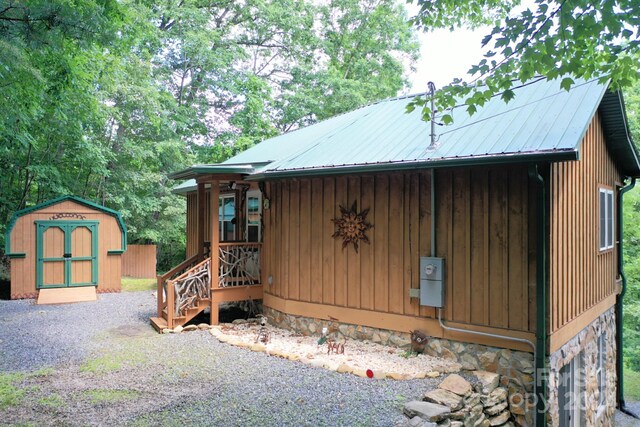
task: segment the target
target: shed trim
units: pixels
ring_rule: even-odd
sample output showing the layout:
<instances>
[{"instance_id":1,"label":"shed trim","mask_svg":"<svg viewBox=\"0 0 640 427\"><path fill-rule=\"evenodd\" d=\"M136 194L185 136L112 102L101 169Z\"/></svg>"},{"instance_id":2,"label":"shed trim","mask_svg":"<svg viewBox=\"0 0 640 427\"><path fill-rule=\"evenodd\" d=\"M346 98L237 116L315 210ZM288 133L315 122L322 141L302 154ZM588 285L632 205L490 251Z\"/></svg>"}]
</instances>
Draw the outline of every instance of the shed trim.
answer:
<instances>
[{"instance_id":1,"label":"shed trim","mask_svg":"<svg viewBox=\"0 0 640 427\"><path fill-rule=\"evenodd\" d=\"M12 216L5 233L5 255L9 258L25 258L27 254L21 253L11 253L11 233L18 219L22 216L64 201L72 201L107 214L115 218L122 233L120 254L127 250L127 230L121 214L117 211L78 197L70 195L66 195L42 203L34 206L17 211Z\"/></svg>"}]
</instances>

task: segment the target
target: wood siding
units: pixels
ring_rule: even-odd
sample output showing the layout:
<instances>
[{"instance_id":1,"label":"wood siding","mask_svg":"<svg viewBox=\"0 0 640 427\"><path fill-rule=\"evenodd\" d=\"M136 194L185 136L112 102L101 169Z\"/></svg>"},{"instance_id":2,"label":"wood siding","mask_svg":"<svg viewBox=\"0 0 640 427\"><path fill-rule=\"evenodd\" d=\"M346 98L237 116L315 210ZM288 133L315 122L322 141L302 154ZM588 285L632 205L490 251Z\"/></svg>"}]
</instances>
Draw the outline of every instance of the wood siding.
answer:
<instances>
[{"instance_id":1,"label":"wood siding","mask_svg":"<svg viewBox=\"0 0 640 427\"><path fill-rule=\"evenodd\" d=\"M61 213L76 213L82 215L88 220L99 220L98 231L98 292L118 291L121 287L121 260L119 254L107 255L108 250L121 250L122 233L115 218L109 215L72 201L64 201L19 217L11 233L11 248L14 253L26 253L26 258L16 258L11 260L11 298L34 298L36 294L36 227L34 221L39 220L49 220L53 215Z\"/></svg>"},{"instance_id":2,"label":"wood siding","mask_svg":"<svg viewBox=\"0 0 640 427\"><path fill-rule=\"evenodd\" d=\"M156 257L157 249L156 245L128 245L127 250L122 256L122 276L137 278L156 278Z\"/></svg>"},{"instance_id":3,"label":"wood siding","mask_svg":"<svg viewBox=\"0 0 640 427\"><path fill-rule=\"evenodd\" d=\"M557 339L562 336L564 341L576 335L564 333L553 336L565 327L569 327L577 333L587 325L588 318L581 315L616 292L617 247L604 251L599 251L599 188L604 187L615 190L622 179L606 149L603 131L599 116L597 114L592 121L583 140L579 161L556 163L551 166L550 179L550 296L549 331L552 335L552 348L564 344Z\"/></svg>"},{"instance_id":4,"label":"wood siding","mask_svg":"<svg viewBox=\"0 0 640 427\"><path fill-rule=\"evenodd\" d=\"M409 297L409 288L419 288L419 256L430 256L430 198L431 176L429 171L420 172L282 180L267 183L266 195L270 200L270 209L264 211L264 258L263 273L266 293L282 299L406 316L436 318L434 308L420 306L418 300ZM503 167L499 169L479 168L436 171L436 219L437 255L446 259L446 300L443 317L456 323L529 332L535 331L535 221L528 209L534 196L525 167ZM332 238L335 227L331 220L341 215L339 206L350 207L355 200L359 210L370 209L366 219L375 226L367 232L370 244L360 242L358 254L350 245L342 250L342 241ZM393 323L386 329L396 329ZM270 275L273 283L267 284Z\"/></svg>"}]
</instances>

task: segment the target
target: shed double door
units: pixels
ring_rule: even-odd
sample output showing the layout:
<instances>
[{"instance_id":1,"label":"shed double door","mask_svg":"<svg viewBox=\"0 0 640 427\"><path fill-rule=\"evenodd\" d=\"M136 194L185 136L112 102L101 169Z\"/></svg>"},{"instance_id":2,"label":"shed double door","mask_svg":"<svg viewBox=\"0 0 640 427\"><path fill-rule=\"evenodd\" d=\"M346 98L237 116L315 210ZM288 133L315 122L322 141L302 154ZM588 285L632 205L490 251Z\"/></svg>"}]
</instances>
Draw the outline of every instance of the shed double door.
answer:
<instances>
[{"instance_id":1,"label":"shed double door","mask_svg":"<svg viewBox=\"0 0 640 427\"><path fill-rule=\"evenodd\" d=\"M38 289L49 288L88 286L98 286L98 221L36 221L37 232L36 249L37 254L36 267L36 283Z\"/></svg>"}]
</instances>

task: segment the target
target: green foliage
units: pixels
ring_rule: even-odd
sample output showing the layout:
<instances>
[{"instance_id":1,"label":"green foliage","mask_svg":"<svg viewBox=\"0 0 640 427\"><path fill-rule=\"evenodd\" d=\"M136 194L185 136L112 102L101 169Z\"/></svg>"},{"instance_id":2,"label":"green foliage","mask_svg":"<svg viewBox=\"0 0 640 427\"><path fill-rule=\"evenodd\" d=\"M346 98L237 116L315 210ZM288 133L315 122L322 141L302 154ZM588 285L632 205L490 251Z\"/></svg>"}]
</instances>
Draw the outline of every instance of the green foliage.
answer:
<instances>
[{"instance_id":1,"label":"green foliage","mask_svg":"<svg viewBox=\"0 0 640 427\"><path fill-rule=\"evenodd\" d=\"M625 275L627 279L627 287L624 299L624 355L625 365L636 372L629 374L630 378L636 378L635 384L636 396L640 396L640 367L640 185L626 193L623 200L624 261ZM637 146L640 141L640 81L625 91L625 98L631 136ZM625 379L627 376L628 368L625 372ZM629 391L625 385L625 392Z\"/></svg>"},{"instance_id":2,"label":"green foliage","mask_svg":"<svg viewBox=\"0 0 640 427\"><path fill-rule=\"evenodd\" d=\"M640 401L640 372L635 371L627 369L624 372L624 383L625 401Z\"/></svg>"},{"instance_id":3,"label":"green foliage","mask_svg":"<svg viewBox=\"0 0 640 427\"><path fill-rule=\"evenodd\" d=\"M636 0L607 0L599 2L552 0L535 0L533 7L514 10L519 1L504 0L458 1L416 0L421 12L412 20L418 27L428 30L435 28L453 28L465 26L493 25L492 29L481 42L486 49L482 60L470 68L467 81L456 79L437 93L436 100L440 112L452 107L462 98L472 113L486 102L487 98L512 88L537 76L542 76L548 80L562 78L561 87L567 90L573 86L575 78L593 79L598 78L603 82L610 81L614 89L631 86L639 77L640 45L640 10ZM422 104L425 119L431 116L429 105Z\"/></svg>"},{"instance_id":4,"label":"green foliage","mask_svg":"<svg viewBox=\"0 0 640 427\"><path fill-rule=\"evenodd\" d=\"M414 62L418 48L412 28L405 22L404 9L393 0L340 0L327 5L307 0L194 1L64 0L21 2L0 0L0 252L2 256L5 226L13 212L61 195L74 194L121 212L129 230L129 243L154 243L159 246L158 268L165 271L185 258L185 199L170 193L176 183L167 179L167 174L195 163L219 162L271 136L397 93L405 85L404 64Z\"/></svg>"}]
</instances>

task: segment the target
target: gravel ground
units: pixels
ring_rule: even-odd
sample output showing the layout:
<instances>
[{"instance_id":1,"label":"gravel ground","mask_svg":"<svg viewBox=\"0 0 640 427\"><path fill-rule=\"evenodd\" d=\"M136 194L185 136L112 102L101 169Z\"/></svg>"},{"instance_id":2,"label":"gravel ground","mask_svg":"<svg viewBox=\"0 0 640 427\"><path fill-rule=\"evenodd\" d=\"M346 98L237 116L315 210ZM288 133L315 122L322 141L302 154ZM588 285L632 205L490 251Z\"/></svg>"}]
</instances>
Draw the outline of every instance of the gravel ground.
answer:
<instances>
[{"instance_id":1,"label":"gravel ground","mask_svg":"<svg viewBox=\"0 0 640 427\"><path fill-rule=\"evenodd\" d=\"M0 404L0 425L24 424L47 425L145 425L300 426L325 426L357 425L390 426L402 419L401 409L404 402L418 398L427 390L436 386L441 379L429 379L402 381L372 380L325 370L220 343L206 330L173 335L159 335L149 326L148 319L154 312L156 303L150 291L101 295L97 302L55 306L35 306L32 301L0 301L0 398L3 384L15 387L13 404Z\"/></svg>"}]
</instances>

